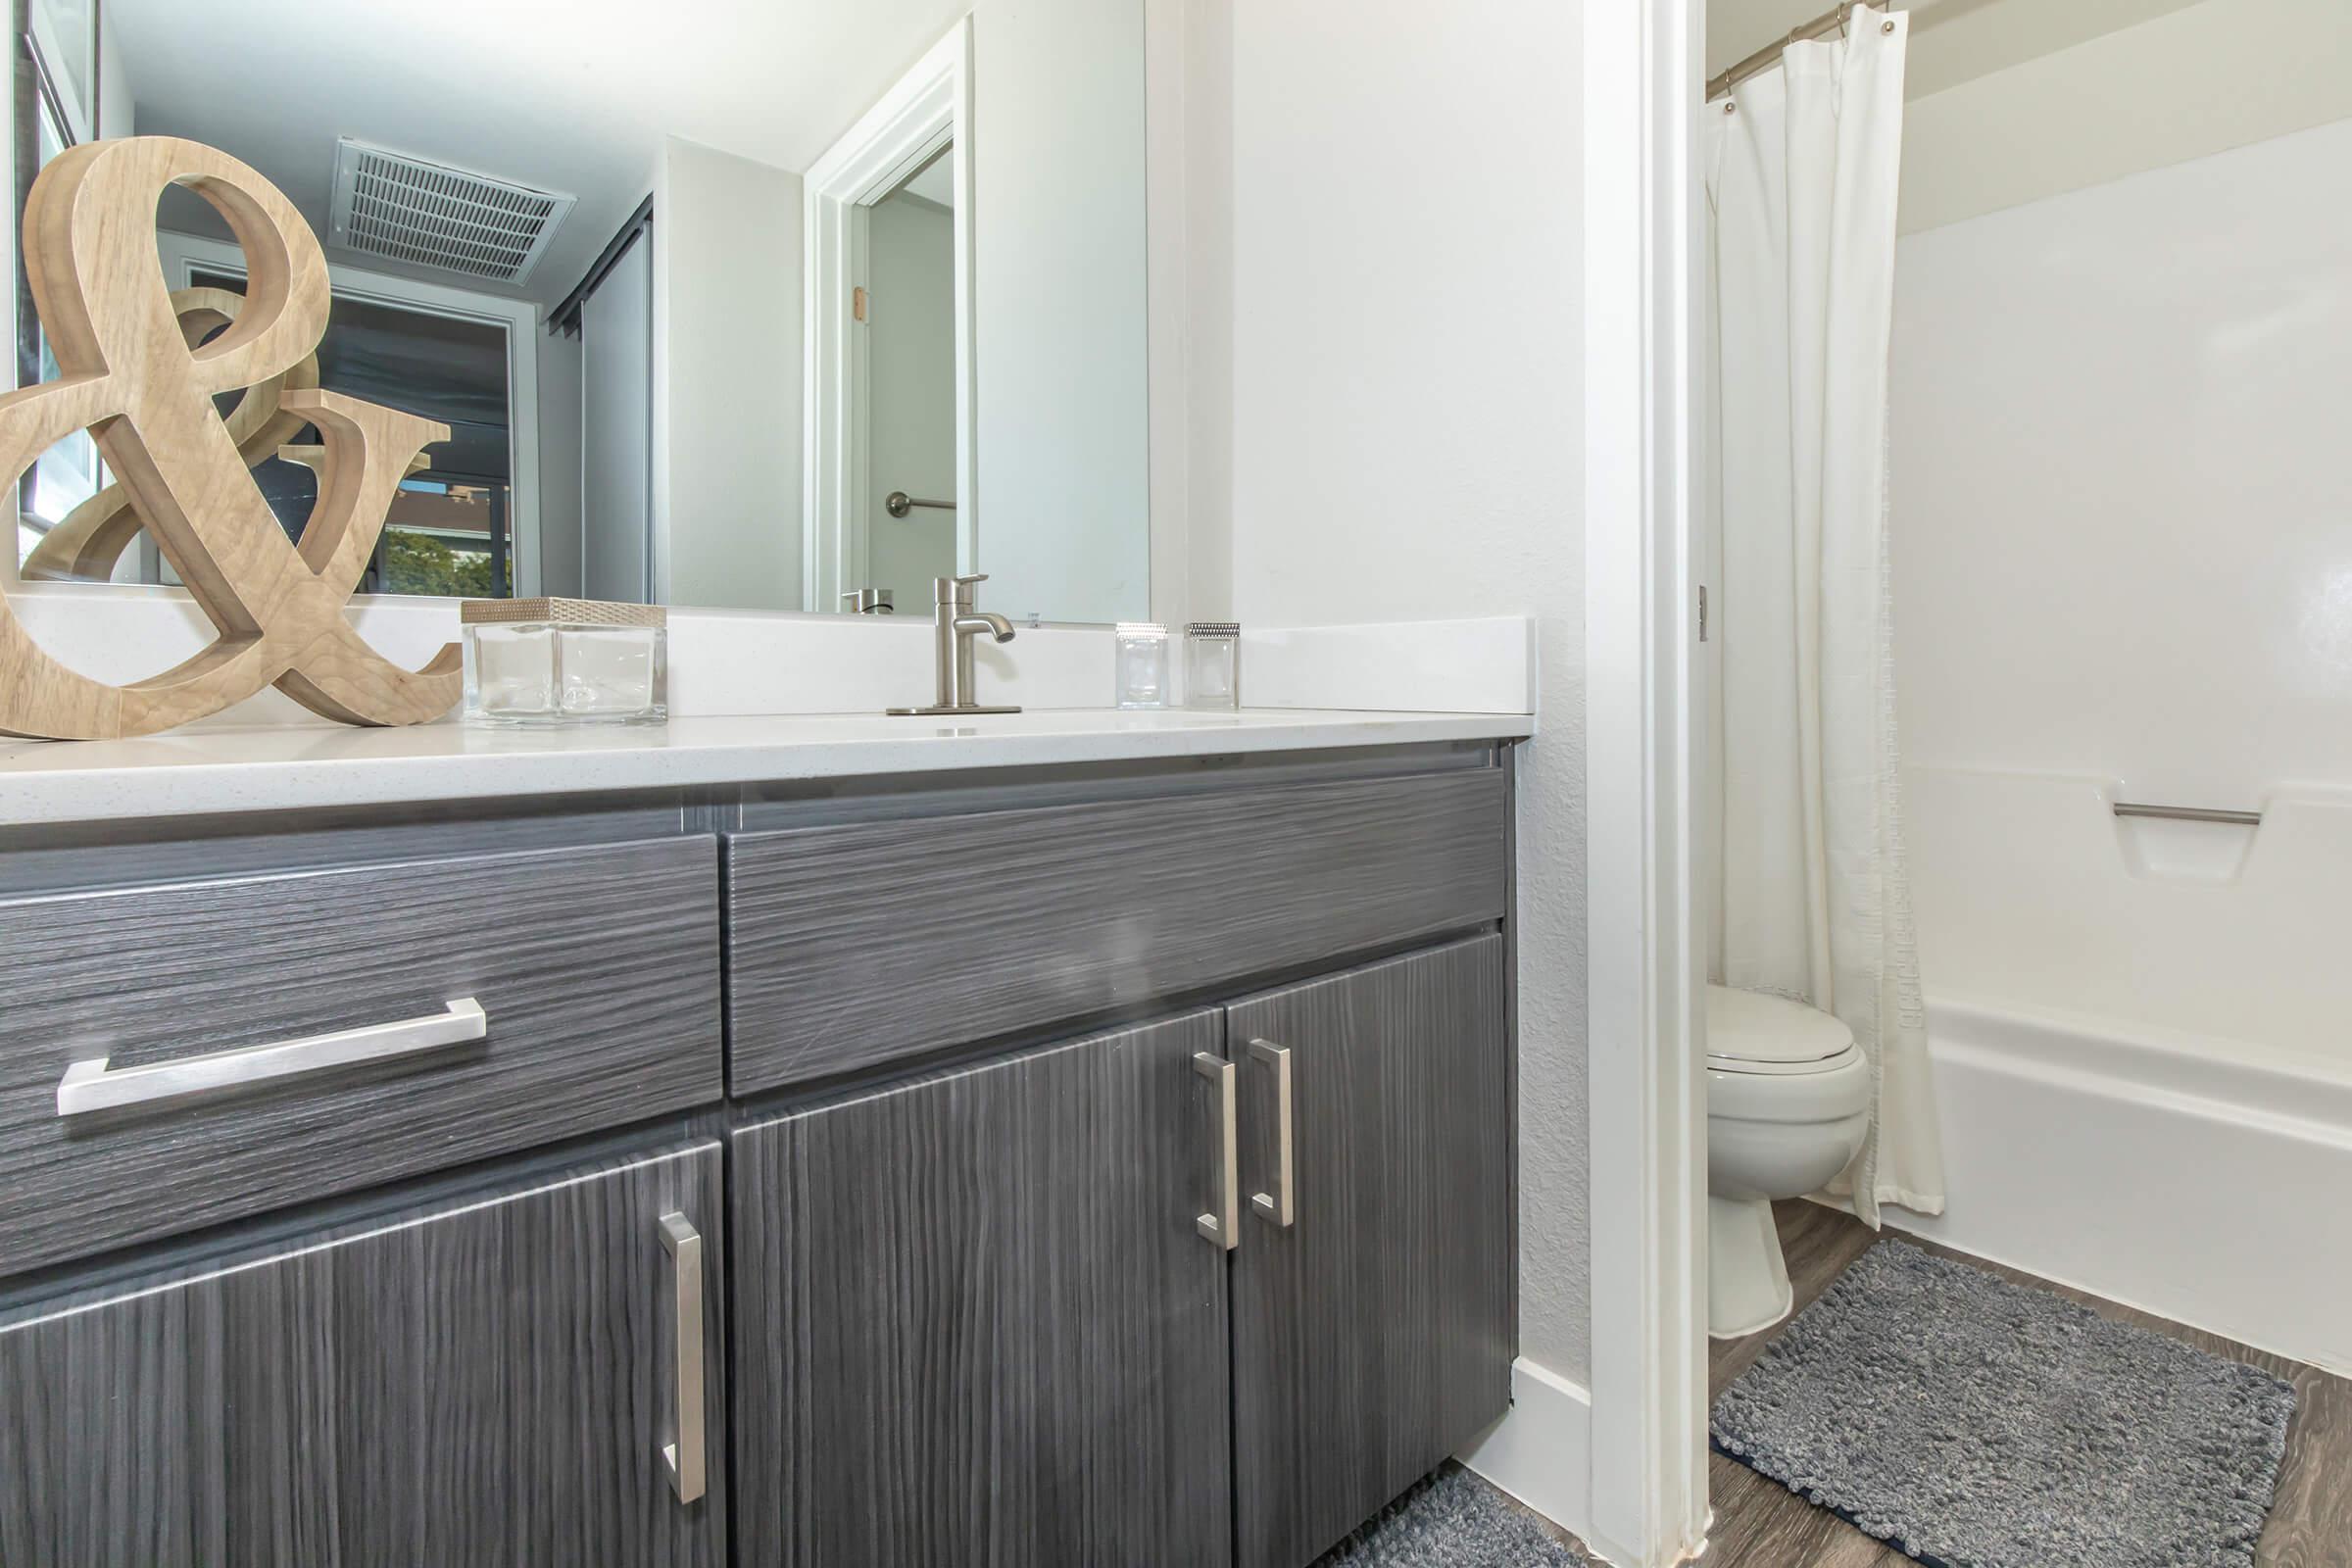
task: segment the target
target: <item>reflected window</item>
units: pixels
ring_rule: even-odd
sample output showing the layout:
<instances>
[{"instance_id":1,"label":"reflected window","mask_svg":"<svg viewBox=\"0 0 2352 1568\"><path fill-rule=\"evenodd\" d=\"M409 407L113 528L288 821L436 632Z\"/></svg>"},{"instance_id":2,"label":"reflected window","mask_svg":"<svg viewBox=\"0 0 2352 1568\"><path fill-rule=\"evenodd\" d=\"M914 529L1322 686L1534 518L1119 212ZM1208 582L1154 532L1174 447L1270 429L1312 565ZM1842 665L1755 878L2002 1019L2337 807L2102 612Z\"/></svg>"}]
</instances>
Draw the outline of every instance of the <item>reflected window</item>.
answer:
<instances>
[{"instance_id":1,"label":"reflected window","mask_svg":"<svg viewBox=\"0 0 2352 1568\"><path fill-rule=\"evenodd\" d=\"M449 425L451 436L424 449L424 466L404 481L389 510L377 551L359 588L363 592L487 598L513 596L512 451L507 329L503 325L337 293L332 297L328 328L318 349L321 387ZM253 470L256 483L289 536L298 538L316 499L320 435L310 426ZM195 269L191 283L243 293L242 277Z\"/></svg>"}]
</instances>

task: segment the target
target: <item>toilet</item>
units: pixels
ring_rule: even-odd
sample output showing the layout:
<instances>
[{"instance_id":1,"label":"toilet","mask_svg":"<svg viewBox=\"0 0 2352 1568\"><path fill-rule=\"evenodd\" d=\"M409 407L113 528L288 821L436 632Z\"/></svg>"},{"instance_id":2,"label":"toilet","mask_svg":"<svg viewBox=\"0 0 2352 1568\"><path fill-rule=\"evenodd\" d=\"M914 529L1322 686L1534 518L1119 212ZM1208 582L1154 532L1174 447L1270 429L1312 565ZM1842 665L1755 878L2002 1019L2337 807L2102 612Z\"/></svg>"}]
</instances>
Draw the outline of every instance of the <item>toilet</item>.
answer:
<instances>
[{"instance_id":1,"label":"toilet","mask_svg":"<svg viewBox=\"0 0 2352 1568\"><path fill-rule=\"evenodd\" d=\"M1849 1028L1828 1012L1775 996L1709 985L1706 998L1709 1215L1709 1331L1716 1338L1738 1338L1779 1322L1791 1309L1791 1289L1771 1209L1772 1200L1813 1193L1840 1172L1859 1150L1867 1133L1873 1085L1870 1068Z\"/></svg>"}]
</instances>

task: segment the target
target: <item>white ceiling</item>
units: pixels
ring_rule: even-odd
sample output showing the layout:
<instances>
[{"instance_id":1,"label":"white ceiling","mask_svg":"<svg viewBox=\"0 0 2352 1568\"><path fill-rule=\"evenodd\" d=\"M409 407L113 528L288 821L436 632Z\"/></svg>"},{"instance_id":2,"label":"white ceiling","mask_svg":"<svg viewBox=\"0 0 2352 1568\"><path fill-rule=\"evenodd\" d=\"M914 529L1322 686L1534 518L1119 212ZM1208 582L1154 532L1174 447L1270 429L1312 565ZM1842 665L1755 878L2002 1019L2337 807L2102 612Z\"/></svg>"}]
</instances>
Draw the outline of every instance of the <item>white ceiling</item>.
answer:
<instances>
[{"instance_id":1,"label":"white ceiling","mask_svg":"<svg viewBox=\"0 0 2352 1568\"><path fill-rule=\"evenodd\" d=\"M662 137L671 134L789 170L802 171L967 10L971 0L351 0L291 10L279 0L107 0L104 15L118 37L139 132L182 135L214 144L257 167L323 231L335 138L344 135L580 198L524 292L545 302L564 295L647 192Z\"/></svg>"},{"instance_id":2,"label":"white ceiling","mask_svg":"<svg viewBox=\"0 0 2352 1568\"><path fill-rule=\"evenodd\" d=\"M2196 4L2201 0L1893 0L1892 9L1914 13L1912 46L1906 66L1907 97L1919 98ZM1831 0L1708 0L1706 71L1710 77L1831 10Z\"/></svg>"}]
</instances>

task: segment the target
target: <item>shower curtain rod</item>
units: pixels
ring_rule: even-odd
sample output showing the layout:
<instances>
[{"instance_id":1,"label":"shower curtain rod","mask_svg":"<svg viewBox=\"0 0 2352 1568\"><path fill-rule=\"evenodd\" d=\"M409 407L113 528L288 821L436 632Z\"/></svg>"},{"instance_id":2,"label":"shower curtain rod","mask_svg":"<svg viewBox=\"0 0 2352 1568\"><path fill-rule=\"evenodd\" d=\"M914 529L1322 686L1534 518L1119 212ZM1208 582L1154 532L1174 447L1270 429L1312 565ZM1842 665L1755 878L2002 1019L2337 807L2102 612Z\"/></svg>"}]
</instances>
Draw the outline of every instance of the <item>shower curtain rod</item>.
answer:
<instances>
[{"instance_id":1,"label":"shower curtain rod","mask_svg":"<svg viewBox=\"0 0 2352 1568\"><path fill-rule=\"evenodd\" d=\"M1829 12L1793 29L1785 37L1755 52L1707 82L1706 101L1710 103L1726 95L1739 84L1779 63L1785 49L1794 43L1818 39L1844 28L1856 10L1886 9L1886 0L1844 0Z\"/></svg>"}]
</instances>

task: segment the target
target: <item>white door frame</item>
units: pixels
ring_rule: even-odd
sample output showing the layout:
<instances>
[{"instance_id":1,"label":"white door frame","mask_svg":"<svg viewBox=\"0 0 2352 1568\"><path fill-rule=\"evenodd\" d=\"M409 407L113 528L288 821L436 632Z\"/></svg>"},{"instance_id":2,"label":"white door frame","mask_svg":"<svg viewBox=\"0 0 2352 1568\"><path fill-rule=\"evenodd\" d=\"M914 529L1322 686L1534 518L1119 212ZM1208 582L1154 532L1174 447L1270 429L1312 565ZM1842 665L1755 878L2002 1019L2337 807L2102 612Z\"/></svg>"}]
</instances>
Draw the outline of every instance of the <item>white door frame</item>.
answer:
<instances>
[{"instance_id":1,"label":"white door frame","mask_svg":"<svg viewBox=\"0 0 2352 1568\"><path fill-rule=\"evenodd\" d=\"M812 612L836 610L842 593L868 582L867 541L876 522L867 477L869 434L867 338L854 318L854 291L868 283L867 216L869 205L887 195L944 146L949 146L955 198L952 224L956 443L957 571L969 572L978 556L972 289L971 28L968 18L960 22L804 173L806 323L804 607Z\"/></svg>"},{"instance_id":2,"label":"white door frame","mask_svg":"<svg viewBox=\"0 0 2352 1568\"><path fill-rule=\"evenodd\" d=\"M1703 90L1704 0L1644 0L1641 3L1583 7L1589 1058L1592 1322L1591 1545L1612 1562L1642 1568L1677 1563L1702 1549L1706 1527L1705 1093L1690 865L1694 634L1690 514L1695 483L1691 398L1698 383L1692 326L1697 198L1692 156Z\"/></svg>"},{"instance_id":3,"label":"white door frame","mask_svg":"<svg viewBox=\"0 0 2352 1568\"><path fill-rule=\"evenodd\" d=\"M505 328L510 419L510 554L514 596L526 599L540 594L539 441L537 376L541 308L528 300L511 300L400 276L329 263L328 271L332 295L443 317L494 324ZM158 230L158 246L168 284L173 290L187 288L197 270L243 279L248 274L243 252L233 243L169 230Z\"/></svg>"}]
</instances>

